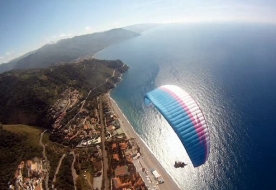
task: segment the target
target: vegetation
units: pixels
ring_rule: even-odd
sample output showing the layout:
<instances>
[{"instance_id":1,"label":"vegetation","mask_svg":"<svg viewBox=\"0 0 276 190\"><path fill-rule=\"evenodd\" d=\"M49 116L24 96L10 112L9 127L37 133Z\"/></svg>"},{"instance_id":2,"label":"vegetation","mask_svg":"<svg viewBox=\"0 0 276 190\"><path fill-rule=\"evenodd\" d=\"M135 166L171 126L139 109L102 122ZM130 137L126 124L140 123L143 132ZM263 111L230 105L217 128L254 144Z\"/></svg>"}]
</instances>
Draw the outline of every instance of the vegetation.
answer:
<instances>
[{"instance_id":1,"label":"vegetation","mask_svg":"<svg viewBox=\"0 0 276 190\"><path fill-rule=\"evenodd\" d=\"M49 138L49 134L47 133L45 133L43 137L43 143L44 143L46 147L45 147L47 159L48 159L50 163L49 180L49 186L51 186L54 175L60 159L62 155L63 154L68 152L68 150L61 145L50 141Z\"/></svg>"},{"instance_id":2,"label":"vegetation","mask_svg":"<svg viewBox=\"0 0 276 190\"><path fill-rule=\"evenodd\" d=\"M30 125L41 126L46 128L50 128L53 121L49 113L51 106L58 98L59 94L69 87L79 90L82 94L87 94L89 90L98 87L90 94L92 99L100 94L105 93L109 90L114 87L114 85L118 80L119 75L129 69L120 60L114 61L92 59L86 60L77 63L65 64L44 69L23 71L23 70L7 72L0 75L0 122L7 124L11 124L20 123ZM112 76L114 69L119 69L115 72L115 76L106 82L107 78Z\"/></svg>"},{"instance_id":3,"label":"vegetation","mask_svg":"<svg viewBox=\"0 0 276 190\"><path fill-rule=\"evenodd\" d=\"M0 163L0 189L7 189L7 185L8 181L12 181L14 179L14 175L17 167L22 160L26 160L31 159L34 157L42 157L42 147L38 145L41 130L35 127L28 126L24 125L4 125L0 124L0 153L1 151L0 158L1 162Z\"/></svg>"},{"instance_id":4,"label":"vegetation","mask_svg":"<svg viewBox=\"0 0 276 190\"><path fill-rule=\"evenodd\" d=\"M85 106L93 116L93 111L97 105L96 97L107 92L114 87L119 80L122 74L129 68L119 60L114 61L91 59L75 63L57 65L46 69L35 69L26 71L20 70L7 72L0 75L0 123L9 124L19 123L38 126L50 129L54 121L51 114L53 105L60 97L65 90L76 89L81 96L77 101L76 105L66 110L66 115L61 124L66 124L72 117L78 113L81 101L85 99L89 91L93 89L87 99ZM0 175L3 176L0 180L0 189L6 189L8 181L14 181L14 174L19 163L23 160L27 160L36 157L42 157L42 148L39 144L39 140L42 130L38 128L25 125L4 125L0 124L0 153ZM70 143L64 140L60 133L53 133L50 137L50 133L45 133L43 137L43 142L45 146L46 155L49 161L49 180L48 182L49 188L52 184L52 180L62 154L66 154L61 166L55 182L56 189L73 189L73 182L71 169L71 165L73 158L69 154L71 145L75 146L80 140L76 138ZM96 151L89 148L77 153L75 166L76 172L80 175L77 179L77 188L85 189L90 187L93 182L93 177L99 169L101 158L97 156ZM23 169L23 173L28 171ZM91 157L94 157L92 162Z\"/></svg>"},{"instance_id":5,"label":"vegetation","mask_svg":"<svg viewBox=\"0 0 276 190\"><path fill-rule=\"evenodd\" d=\"M91 185L93 184L93 175L97 172L99 171L99 165L100 165L101 168L101 164L100 164L96 167L96 169L91 159L97 151L98 150L94 147L90 147L92 148L76 149L75 151L76 155L76 159L74 167L78 176L76 180L76 187L78 190L85 189L91 189ZM101 161L101 158L97 157L95 160L95 161L100 163Z\"/></svg>"},{"instance_id":6,"label":"vegetation","mask_svg":"<svg viewBox=\"0 0 276 190\"><path fill-rule=\"evenodd\" d=\"M59 172L57 176L55 184L55 188L60 189L58 190L63 190L74 189L74 184L72 175L71 166L73 159L73 155L68 155L70 154L66 155L62 162Z\"/></svg>"}]
</instances>

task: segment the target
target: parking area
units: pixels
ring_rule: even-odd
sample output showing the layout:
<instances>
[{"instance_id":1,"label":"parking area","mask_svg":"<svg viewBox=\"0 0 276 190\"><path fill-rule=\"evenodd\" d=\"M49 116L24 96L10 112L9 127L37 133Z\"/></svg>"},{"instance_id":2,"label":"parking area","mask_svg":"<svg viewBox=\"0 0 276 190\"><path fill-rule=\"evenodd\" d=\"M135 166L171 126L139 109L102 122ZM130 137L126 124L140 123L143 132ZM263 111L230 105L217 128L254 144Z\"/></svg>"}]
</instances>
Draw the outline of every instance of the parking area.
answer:
<instances>
[{"instance_id":1,"label":"parking area","mask_svg":"<svg viewBox=\"0 0 276 190\"><path fill-rule=\"evenodd\" d=\"M154 177L150 171L150 167L149 169L144 162L142 157L139 158L133 161L133 162L136 168L136 171L139 172L139 173L149 190L159 190L158 184Z\"/></svg>"}]
</instances>

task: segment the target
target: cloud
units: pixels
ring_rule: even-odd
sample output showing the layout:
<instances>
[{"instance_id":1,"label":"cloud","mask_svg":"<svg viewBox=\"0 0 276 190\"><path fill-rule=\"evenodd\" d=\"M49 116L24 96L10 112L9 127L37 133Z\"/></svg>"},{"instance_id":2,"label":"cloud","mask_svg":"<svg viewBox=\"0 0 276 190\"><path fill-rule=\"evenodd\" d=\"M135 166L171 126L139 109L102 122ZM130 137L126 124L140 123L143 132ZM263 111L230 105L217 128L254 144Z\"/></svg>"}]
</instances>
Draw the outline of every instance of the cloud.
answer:
<instances>
[{"instance_id":1,"label":"cloud","mask_svg":"<svg viewBox=\"0 0 276 190\"><path fill-rule=\"evenodd\" d=\"M57 36L55 35L54 34L53 39L57 39L57 40L66 38L71 37L74 35L71 33L65 34L67 33L61 33L61 34Z\"/></svg>"},{"instance_id":2,"label":"cloud","mask_svg":"<svg viewBox=\"0 0 276 190\"><path fill-rule=\"evenodd\" d=\"M13 51L8 51L10 52L6 52L6 56L9 56L13 54Z\"/></svg>"},{"instance_id":3,"label":"cloud","mask_svg":"<svg viewBox=\"0 0 276 190\"><path fill-rule=\"evenodd\" d=\"M63 38L67 35L63 33L59 35L59 38Z\"/></svg>"},{"instance_id":4,"label":"cloud","mask_svg":"<svg viewBox=\"0 0 276 190\"><path fill-rule=\"evenodd\" d=\"M90 26L86 26L85 29L86 31L90 31L91 29L91 27Z\"/></svg>"},{"instance_id":5,"label":"cloud","mask_svg":"<svg viewBox=\"0 0 276 190\"><path fill-rule=\"evenodd\" d=\"M69 38L70 38L74 35L71 33L62 33L64 32L60 33L59 35L53 35L44 37L44 44L45 42L47 43L51 43L51 44L55 43L60 40L62 39Z\"/></svg>"},{"instance_id":6,"label":"cloud","mask_svg":"<svg viewBox=\"0 0 276 190\"><path fill-rule=\"evenodd\" d=\"M86 26L85 29L84 34L91 33L93 32L92 27L88 26Z\"/></svg>"},{"instance_id":7,"label":"cloud","mask_svg":"<svg viewBox=\"0 0 276 190\"><path fill-rule=\"evenodd\" d=\"M69 38L73 36L73 34L71 33L65 34L67 33L63 33L57 36L54 36L56 37L51 40L57 40Z\"/></svg>"},{"instance_id":8,"label":"cloud","mask_svg":"<svg viewBox=\"0 0 276 190\"><path fill-rule=\"evenodd\" d=\"M8 62L13 59L17 57L17 56L14 51L7 51L4 55L0 55L0 64L3 63Z\"/></svg>"}]
</instances>

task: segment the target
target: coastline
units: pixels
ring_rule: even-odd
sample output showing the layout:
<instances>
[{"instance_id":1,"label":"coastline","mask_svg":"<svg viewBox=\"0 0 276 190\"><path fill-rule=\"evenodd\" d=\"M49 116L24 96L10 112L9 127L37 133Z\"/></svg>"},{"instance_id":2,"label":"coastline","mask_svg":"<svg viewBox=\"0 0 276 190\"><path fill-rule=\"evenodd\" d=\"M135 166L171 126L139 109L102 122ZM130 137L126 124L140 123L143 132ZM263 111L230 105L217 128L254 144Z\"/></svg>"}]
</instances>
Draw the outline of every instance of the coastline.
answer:
<instances>
[{"instance_id":1,"label":"coastline","mask_svg":"<svg viewBox=\"0 0 276 190\"><path fill-rule=\"evenodd\" d=\"M135 138L136 143L141 147L141 153L143 156L143 160L147 167L156 169L158 172L163 178L165 182L166 183L160 184L158 185L159 189L162 190L167 190L171 189L176 190L181 189L179 186L167 172L156 158L150 149L140 136L139 136L131 125L128 120L119 107L115 101L111 98L110 93L107 93L109 104L111 108L117 116L119 120L122 131L123 130L127 137L134 138Z\"/></svg>"}]
</instances>

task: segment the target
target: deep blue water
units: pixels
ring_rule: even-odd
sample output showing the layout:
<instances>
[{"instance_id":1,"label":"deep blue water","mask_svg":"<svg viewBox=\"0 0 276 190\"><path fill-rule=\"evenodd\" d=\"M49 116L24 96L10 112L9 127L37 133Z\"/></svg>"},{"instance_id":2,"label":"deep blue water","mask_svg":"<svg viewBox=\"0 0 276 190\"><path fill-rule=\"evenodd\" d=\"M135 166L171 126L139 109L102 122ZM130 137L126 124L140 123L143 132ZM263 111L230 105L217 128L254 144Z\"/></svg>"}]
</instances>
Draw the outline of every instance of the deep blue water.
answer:
<instances>
[{"instance_id":1,"label":"deep blue water","mask_svg":"<svg viewBox=\"0 0 276 190\"><path fill-rule=\"evenodd\" d=\"M130 66L130 70L123 76L123 80L111 94L135 129L148 145L167 171L172 176L182 189L276 189L276 55L276 26L263 24L191 24L187 25L170 25L162 26L146 31L140 36L110 47L97 54L97 58L110 59L120 59ZM211 138L211 150L209 159L205 165L194 169L190 163L185 169L176 169L172 166L175 160L182 160L190 162L185 150L169 125L155 109L145 107L143 97L146 92L165 84L171 84L178 85L186 91L198 102L204 113L208 124Z\"/></svg>"}]
</instances>

